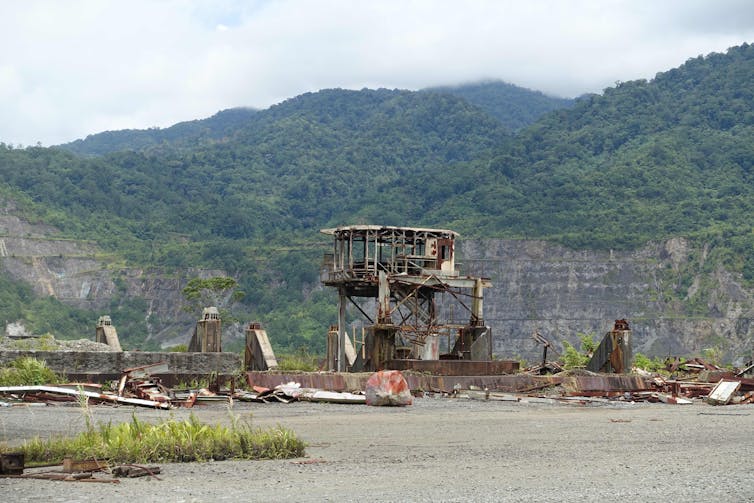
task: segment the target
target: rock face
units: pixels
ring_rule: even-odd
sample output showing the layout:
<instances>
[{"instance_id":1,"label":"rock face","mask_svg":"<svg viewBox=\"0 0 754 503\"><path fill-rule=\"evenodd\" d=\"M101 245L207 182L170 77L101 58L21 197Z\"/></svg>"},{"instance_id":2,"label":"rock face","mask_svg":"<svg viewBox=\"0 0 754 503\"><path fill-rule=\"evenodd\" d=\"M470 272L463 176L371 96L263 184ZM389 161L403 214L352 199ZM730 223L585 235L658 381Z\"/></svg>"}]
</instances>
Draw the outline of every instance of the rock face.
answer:
<instances>
[{"instance_id":1,"label":"rock face","mask_svg":"<svg viewBox=\"0 0 754 503\"><path fill-rule=\"evenodd\" d=\"M181 291L189 278L225 275L222 271L195 269L185 271L181 274L169 274L164 271L132 268L119 268L108 262L95 243L57 238L57 231L50 226L30 224L11 214L0 211L0 262L4 270L11 278L29 284L37 295L55 297L66 304L79 308L93 310L106 315L113 299L143 298L148 306L144 314L149 332L147 340L154 338L168 345L188 342L196 318L180 310L183 302ZM96 319L92 319L92 333Z\"/></svg>"},{"instance_id":2,"label":"rock face","mask_svg":"<svg viewBox=\"0 0 754 503\"><path fill-rule=\"evenodd\" d=\"M484 306L485 322L493 328L493 353L502 358L523 358L532 362L541 357L541 349L531 337L535 329L560 349L564 340L579 347L579 334L590 334L599 339L612 328L615 319L626 318L632 326L634 351L652 356L701 355L706 348L719 348L733 363L751 359L754 348L754 294L743 287L739 277L710 262L708 245L697 246L678 238L630 252L576 251L542 241L490 240L461 240L456 246L463 274L490 277L494 286L485 292ZM95 244L56 238L56 229L43 225L33 225L19 219L6 208L0 210L0 261L7 274L32 286L38 295L52 295L70 305L105 312L114 298L143 298L147 303L148 338L159 341L164 346L187 342L197 319L181 311L181 291L188 278L224 275L223 271L191 270L177 275L155 270L117 268L102 259ZM223 331L234 337L243 337L243 326L226 324ZM456 321L465 322L467 318L455 313Z\"/></svg>"},{"instance_id":3,"label":"rock face","mask_svg":"<svg viewBox=\"0 0 754 503\"><path fill-rule=\"evenodd\" d=\"M463 240L459 247L463 274L490 277L494 286L484 293L485 322L492 327L494 339L493 353L506 358L522 357L532 362L541 357L542 350L531 337L535 330L559 347L564 339L579 348L579 334L593 334L597 340L612 328L614 320L626 317L631 325L634 350L652 356L701 354L706 348L720 348L730 360L750 359L754 346L754 299L751 293L740 286L740 279L718 267L706 272L707 249L695 250L687 240L673 239L664 243L650 245L633 252L574 251L543 241L486 240Z\"/></svg>"}]
</instances>

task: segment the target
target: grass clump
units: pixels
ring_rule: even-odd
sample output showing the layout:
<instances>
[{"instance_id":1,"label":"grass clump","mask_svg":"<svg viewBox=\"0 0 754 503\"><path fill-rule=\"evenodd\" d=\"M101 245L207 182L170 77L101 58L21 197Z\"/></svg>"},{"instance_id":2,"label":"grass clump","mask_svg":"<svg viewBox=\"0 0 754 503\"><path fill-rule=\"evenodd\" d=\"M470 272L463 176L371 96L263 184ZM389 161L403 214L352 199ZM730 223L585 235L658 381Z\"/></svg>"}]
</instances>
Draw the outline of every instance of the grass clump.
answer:
<instances>
[{"instance_id":1,"label":"grass clump","mask_svg":"<svg viewBox=\"0 0 754 503\"><path fill-rule=\"evenodd\" d=\"M201 423L193 414L186 420L169 419L156 424L141 422L133 415L131 421L114 425L110 423L96 427L87 422L89 430L74 437L59 437L47 439L36 438L26 442L21 448L27 461L33 463L61 463L64 457L91 458L117 463L181 462L233 459L279 459L303 456L305 445L292 431L279 427L263 430L246 424L240 425L234 420L231 427Z\"/></svg>"},{"instance_id":2,"label":"grass clump","mask_svg":"<svg viewBox=\"0 0 754 503\"><path fill-rule=\"evenodd\" d=\"M61 378L48 368L45 362L32 357L23 357L13 361L9 366L0 369L0 386L27 386L49 384L56 384L61 382Z\"/></svg>"},{"instance_id":3,"label":"grass clump","mask_svg":"<svg viewBox=\"0 0 754 503\"><path fill-rule=\"evenodd\" d=\"M301 348L293 353L282 354L277 358L278 366L278 370L285 371L298 371L311 372L319 370L319 358L315 355L310 354L305 348Z\"/></svg>"}]
</instances>

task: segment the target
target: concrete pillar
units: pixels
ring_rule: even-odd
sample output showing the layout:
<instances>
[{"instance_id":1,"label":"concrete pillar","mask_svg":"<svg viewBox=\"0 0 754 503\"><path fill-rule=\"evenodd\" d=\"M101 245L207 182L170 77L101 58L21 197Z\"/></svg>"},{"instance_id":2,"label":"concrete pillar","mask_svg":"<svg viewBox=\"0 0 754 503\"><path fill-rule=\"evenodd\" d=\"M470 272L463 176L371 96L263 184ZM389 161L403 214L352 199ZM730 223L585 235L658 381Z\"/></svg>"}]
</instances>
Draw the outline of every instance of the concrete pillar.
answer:
<instances>
[{"instance_id":1,"label":"concrete pillar","mask_svg":"<svg viewBox=\"0 0 754 503\"><path fill-rule=\"evenodd\" d=\"M345 337L347 336L346 327L346 307L347 297L344 289L339 289L338 330L338 346L337 369L338 372L344 372L346 369L346 360L345 353L346 349Z\"/></svg>"}]
</instances>

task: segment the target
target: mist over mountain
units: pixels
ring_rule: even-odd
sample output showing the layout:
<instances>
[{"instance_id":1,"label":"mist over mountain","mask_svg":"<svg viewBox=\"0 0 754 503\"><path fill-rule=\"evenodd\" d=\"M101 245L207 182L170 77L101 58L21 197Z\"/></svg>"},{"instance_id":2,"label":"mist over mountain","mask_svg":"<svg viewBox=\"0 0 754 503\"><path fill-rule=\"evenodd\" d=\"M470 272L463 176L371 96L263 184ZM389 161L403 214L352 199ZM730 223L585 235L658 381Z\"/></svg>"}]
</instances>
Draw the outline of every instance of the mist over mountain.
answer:
<instances>
[{"instance_id":1,"label":"mist over mountain","mask_svg":"<svg viewBox=\"0 0 754 503\"><path fill-rule=\"evenodd\" d=\"M444 86L428 88L423 91L453 94L481 108L497 119L507 128L512 131L517 131L530 125L545 114L556 110L573 106L575 100L550 96L541 92L519 87L502 81L489 80L479 82L453 86Z\"/></svg>"}]
</instances>

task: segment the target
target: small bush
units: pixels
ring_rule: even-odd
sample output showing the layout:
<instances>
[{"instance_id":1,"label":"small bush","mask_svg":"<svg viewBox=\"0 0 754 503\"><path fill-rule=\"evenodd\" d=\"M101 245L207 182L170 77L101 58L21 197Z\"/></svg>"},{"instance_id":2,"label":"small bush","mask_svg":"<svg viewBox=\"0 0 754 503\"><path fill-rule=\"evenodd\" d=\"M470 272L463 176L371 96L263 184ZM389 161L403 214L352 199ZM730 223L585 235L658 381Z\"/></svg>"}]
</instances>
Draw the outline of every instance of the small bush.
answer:
<instances>
[{"instance_id":1,"label":"small bush","mask_svg":"<svg viewBox=\"0 0 754 503\"><path fill-rule=\"evenodd\" d=\"M664 371L665 367L665 363L657 357L651 359L647 356L641 353L637 352L634 356L633 362L633 366L650 372L657 372Z\"/></svg>"},{"instance_id":2,"label":"small bush","mask_svg":"<svg viewBox=\"0 0 754 503\"><path fill-rule=\"evenodd\" d=\"M563 365L565 369L585 367L590 360L590 356L579 353L573 345L566 341L563 340L564 350L562 357Z\"/></svg>"},{"instance_id":3,"label":"small bush","mask_svg":"<svg viewBox=\"0 0 754 503\"><path fill-rule=\"evenodd\" d=\"M580 333L576 335L578 335L581 343L581 352L587 355L591 356L598 347L597 341L596 343L592 334L586 334Z\"/></svg>"},{"instance_id":4,"label":"small bush","mask_svg":"<svg viewBox=\"0 0 754 503\"><path fill-rule=\"evenodd\" d=\"M47 367L45 362L32 357L23 357L12 362L8 367L0 368L0 386L26 386L50 384L56 384L61 381L60 377Z\"/></svg>"}]
</instances>

